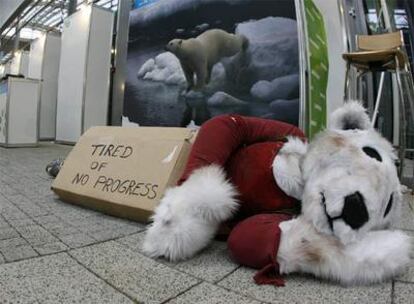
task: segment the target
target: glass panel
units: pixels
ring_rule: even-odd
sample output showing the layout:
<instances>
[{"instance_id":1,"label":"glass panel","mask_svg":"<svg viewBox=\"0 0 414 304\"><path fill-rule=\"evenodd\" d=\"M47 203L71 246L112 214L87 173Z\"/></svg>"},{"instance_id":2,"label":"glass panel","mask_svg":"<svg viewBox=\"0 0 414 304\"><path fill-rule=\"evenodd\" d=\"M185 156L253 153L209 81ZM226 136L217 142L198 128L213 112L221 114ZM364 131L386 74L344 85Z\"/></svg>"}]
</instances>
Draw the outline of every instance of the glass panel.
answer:
<instances>
[{"instance_id":1,"label":"glass panel","mask_svg":"<svg viewBox=\"0 0 414 304\"><path fill-rule=\"evenodd\" d=\"M412 0L388 0L387 3L390 13L392 16L393 26L395 30L400 30L403 32L404 44L407 53L412 76L414 60L413 62L414 44L413 11L414 5ZM409 101L406 105L404 110L405 110L407 121L407 130L406 135L407 149L414 149L414 124L412 118L413 111L412 107L413 99L413 95L411 83L411 79L406 75L402 75L404 94L405 100ZM409 158L413 158L414 154L412 151L408 153Z\"/></svg>"},{"instance_id":2,"label":"glass panel","mask_svg":"<svg viewBox=\"0 0 414 304\"><path fill-rule=\"evenodd\" d=\"M383 33L385 30L385 25L384 21L383 12L381 8L380 0L365 0L364 3L366 21L368 29L368 33L370 34L374 34Z\"/></svg>"}]
</instances>

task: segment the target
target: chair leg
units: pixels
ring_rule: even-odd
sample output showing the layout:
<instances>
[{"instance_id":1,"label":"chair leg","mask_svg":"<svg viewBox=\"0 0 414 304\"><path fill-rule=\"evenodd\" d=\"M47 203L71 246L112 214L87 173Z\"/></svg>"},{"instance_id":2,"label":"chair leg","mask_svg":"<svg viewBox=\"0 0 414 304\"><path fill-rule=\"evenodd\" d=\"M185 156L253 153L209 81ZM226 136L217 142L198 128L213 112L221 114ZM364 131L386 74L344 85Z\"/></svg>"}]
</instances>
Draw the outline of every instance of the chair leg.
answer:
<instances>
[{"instance_id":1,"label":"chair leg","mask_svg":"<svg viewBox=\"0 0 414 304\"><path fill-rule=\"evenodd\" d=\"M396 65L396 72L397 84L399 92L400 100L400 113L401 121L400 119L399 138L400 139L399 146L399 150L400 166L398 172L398 174L400 178L401 179L403 171L405 156L406 142L406 126L405 105L405 101L401 78L401 71L399 67L399 62L397 56L395 57Z\"/></svg>"},{"instance_id":2,"label":"chair leg","mask_svg":"<svg viewBox=\"0 0 414 304\"><path fill-rule=\"evenodd\" d=\"M350 80L349 79L350 69L351 67L349 61L347 61L346 72L345 76L344 93L344 101L346 102L349 98L349 84Z\"/></svg>"},{"instance_id":3,"label":"chair leg","mask_svg":"<svg viewBox=\"0 0 414 304\"><path fill-rule=\"evenodd\" d=\"M414 84L412 75L410 71L408 70L404 72L406 81L405 80L406 85L407 95L408 96L407 100L410 111L410 121L413 126L414 126Z\"/></svg>"},{"instance_id":4,"label":"chair leg","mask_svg":"<svg viewBox=\"0 0 414 304\"><path fill-rule=\"evenodd\" d=\"M412 132L413 132L414 124L414 84L412 75L410 70L408 66L405 71L404 76L406 87L407 100L409 107L409 112L410 110L409 116L409 120L408 129ZM407 151L405 152L411 151L409 152L413 152L413 150L412 143L407 143L411 146L407 146L410 148L405 150ZM412 172L412 178L414 178L414 172ZM407 137L411 139L412 138L408 136L412 135L410 133Z\"/></svg>"},{"instance_id":5,"label":"chair leg","mask_svg":"<svg viewBox=\"0 0 414 304\"><path fill-rule=\"evenodd\" d=\"M362 73L361 72L357 70L356 74L355 85L356 83L355 92L355 99L361 101L362 98L360 98L360 91L361 93L360 86L360 78L362 75Z\"/></svg>"},{"instance_id":6,"label":"chair leg","mask_svg":"<svg viewBox=\"0 0 414 304\"><path fill-rule=\"evenodd\" d=\"M374 112L373 112L371 124L373 128L375 125L376 119L378 114L380 103L382 94L383 84L384 84L385 72L381 72L380 80L379 85L377 96L376 98Z\"/></svg>"},{"instance_id":7,"label":"chair leg","mask_svg":"<svg viewBox=\"0 0 414 304\"><path fill-rule=\"evenodd\" d=\"M365 106L365 100L363 100L363 89L361 80L362 78L368 71L362 70L357 70L356 77L356 86L355 99L360 101L364 103Z\"/></svg>"}]
</instances>

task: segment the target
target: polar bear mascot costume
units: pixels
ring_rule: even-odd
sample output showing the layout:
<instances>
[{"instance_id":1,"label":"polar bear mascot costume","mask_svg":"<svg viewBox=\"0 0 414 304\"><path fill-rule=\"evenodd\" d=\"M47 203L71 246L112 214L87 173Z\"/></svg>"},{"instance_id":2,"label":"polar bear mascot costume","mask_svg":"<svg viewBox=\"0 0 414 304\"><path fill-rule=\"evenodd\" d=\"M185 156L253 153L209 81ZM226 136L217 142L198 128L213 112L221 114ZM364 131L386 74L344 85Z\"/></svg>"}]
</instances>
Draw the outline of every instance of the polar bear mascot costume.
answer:
<instances>
[{"instance_id":1,"label":"polar bear mascot costume","mask_svg":"<svg viewBox=\"0 0 414 304\"><path fill-rule=\"evenodd\" d=\"M190 258L209 243L223 223L231 227L227 242L232 257L240 264L259 269L254 278L257 284L271 284L282 286L284 282L280 275L296 272L308 273L346 285L369 284L384 281L402 272L410 261L410 238L403 232L390 228L392 223L397 220L402 198L395 162L396 158L391 144L372 128L366 111L358 102L350 101L333 113L329 128L316 136L311 143L307 143L302 132L295 127L281 122L235 115L220 116L212 119L203 125L194 144L184 173L177 186L168 190L153 215L153 221L146 233L143 249L149 256L166 258L173 261Z\"/></svg>"}]
</instances>

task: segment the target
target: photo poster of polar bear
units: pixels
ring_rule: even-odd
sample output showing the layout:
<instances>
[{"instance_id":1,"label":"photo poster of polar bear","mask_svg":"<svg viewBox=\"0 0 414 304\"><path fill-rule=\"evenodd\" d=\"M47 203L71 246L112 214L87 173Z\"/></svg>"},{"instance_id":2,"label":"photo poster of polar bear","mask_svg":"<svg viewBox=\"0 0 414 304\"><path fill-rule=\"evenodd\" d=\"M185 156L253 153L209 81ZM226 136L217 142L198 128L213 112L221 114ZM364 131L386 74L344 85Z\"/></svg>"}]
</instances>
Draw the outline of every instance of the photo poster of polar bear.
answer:
<instances>
[{"instance_id":1,"label":"photo poster of polar bear","mask_svg":"<svg viewBox=\"0 0 414 304\"><path fill-rule=\"evenodd\" d=\"M207 120L217 115L233 113L279 120L298 125L299 109L299 56L295 0L136 0L134 9L130 12L129 34L123 120L143 126L164 126L175 127L198 126Z\"/></svg>"}]
</instances>

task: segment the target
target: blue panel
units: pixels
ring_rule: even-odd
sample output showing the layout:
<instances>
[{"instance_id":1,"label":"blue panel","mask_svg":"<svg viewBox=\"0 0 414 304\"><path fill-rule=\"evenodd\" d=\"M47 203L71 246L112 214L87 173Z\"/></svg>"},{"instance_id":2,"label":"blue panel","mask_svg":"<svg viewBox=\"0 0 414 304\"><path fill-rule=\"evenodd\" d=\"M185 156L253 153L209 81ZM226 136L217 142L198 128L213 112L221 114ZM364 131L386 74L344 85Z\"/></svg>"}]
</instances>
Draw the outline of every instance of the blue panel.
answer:
<instances>
[{"instance_id":1,"label":"blue panel","mask_svg":"<svg viewBox=\"0 0 414 304\"><path fill-rule=\"evenodd\" d=\"M1 82L0 83L0 94L4 94L7 93L8 89L7 81L3 81Z\"/></svg>"},{"instance_id":2,"label":"blue panel","mask_svg":"<svg viewBox=\"0 0 414 304\"><path fill-rule=\"evenodd\" d=\"M134 5L134 9L136 8L140 8L147 5L155 2L159 0L135 0Z\"/></svg>"}]
</instances>

